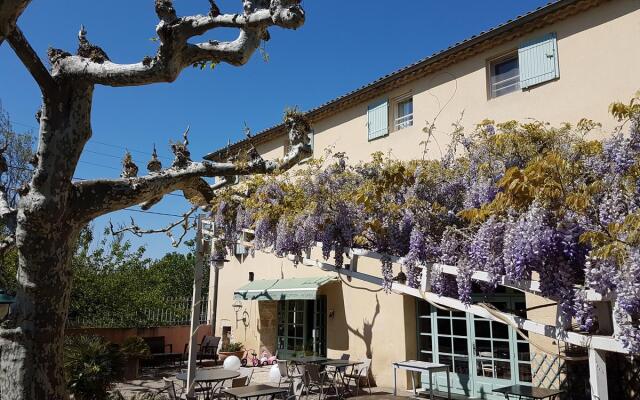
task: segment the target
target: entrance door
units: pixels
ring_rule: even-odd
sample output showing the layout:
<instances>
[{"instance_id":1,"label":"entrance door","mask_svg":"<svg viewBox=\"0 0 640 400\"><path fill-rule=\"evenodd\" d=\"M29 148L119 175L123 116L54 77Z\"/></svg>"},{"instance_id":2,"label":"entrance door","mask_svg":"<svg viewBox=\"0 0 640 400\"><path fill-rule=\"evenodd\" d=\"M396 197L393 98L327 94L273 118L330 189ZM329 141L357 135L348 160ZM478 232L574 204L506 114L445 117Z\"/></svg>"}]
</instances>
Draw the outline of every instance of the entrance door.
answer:
<instances>
[{"instance_id":1,"label":"entrance door","mask_svg":"<svg viewBox=\"0 0 640 400\"><path fill-rule=\"evenodd\" d=\"M473 392L473 388L470 373L470 357L469 328L466 313L461 312L441 310L430 306L427 302L419 301L418 306L418 320L420 355L420 360L424 361L437 362L452 366L451 387L453 392L469 395ZM442 374L435 374L433 384L435 389L442 391L447 391L446 375ZM429 387L428 374L422 374L423 387Z\"/></svg>"},{"instance_id":2,"label":"entrance door","mask_svg":"<svg viewBox=\"0 0 640 400\"><path fill-rule=\"evenodd\" d=\"M518 383L531 384L531 371L529 357L529 344L517 336L515 330L508 325L478 317L468 313L444 310L431 306L427 302L419 300L417 308L418 320L418 352L420 360L451 365L451 386L452 392L485 399L501 399L492 393L492 389ZM493 294L490 300L484 298L475 300L491 303L500 310L524 310L524 296L520 293ZM435 390L446 391L446 374L435 374L433 383ZM422 387L429 387L428 374L422 374Z\"/></svg>"},{"instance_id":3,"label":"entrance door","mask_svg":"<svg viewBox=\"0 0 640 400\"><path fill-rule=\"evenodd\" d=\"M278 329L277 348L280 356L326 355L326 332L325 328L326 312L326 301L322 296L314 300L287 300L278 302Z\"/></svg>"}]
</instances>

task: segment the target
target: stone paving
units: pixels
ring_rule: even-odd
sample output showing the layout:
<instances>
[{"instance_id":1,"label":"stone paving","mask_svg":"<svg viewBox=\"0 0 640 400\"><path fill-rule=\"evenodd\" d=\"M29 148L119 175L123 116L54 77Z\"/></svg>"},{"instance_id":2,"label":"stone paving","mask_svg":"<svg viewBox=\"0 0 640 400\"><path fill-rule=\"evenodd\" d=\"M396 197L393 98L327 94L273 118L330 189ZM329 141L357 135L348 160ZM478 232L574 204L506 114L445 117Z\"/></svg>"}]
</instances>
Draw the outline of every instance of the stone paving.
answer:
<instances>
[{"instance_id":1,"label":"stone paving","mask_svg":"<svg viewBox=\"0 0 640 400\"><path fill-rule=\"evenodd\" d=\"M151 393L159 393L163 388L163 377L174 379L176 383L176 388L182 389L182 382L175 379L175 375L184 370L180 368L171 368L169 369L143 369L140 379L117 384L116 389L127 399L134 397L136 394ZM397 397L392 395L393 388L372 388L373 395L369 395L365 392L361 392L361 395L349 397L349 399L367 400L368 397L372 400L395 400L399 398L406 398L414 393L407 391L401 391ZM251 380L251 384L265 383L269 384L269 371L271 366L254 367ZM309 400L316 400L317 396L309 396ZM467 398L463 396L453 396L457 399ZM441 397L435 396L434 399L441 399ZM211 367L214 368L222 368L222 366ZM332 400L336 397L329 396ZM305 400L307 396L303 396Z\"/></svg>"}]
</instances>

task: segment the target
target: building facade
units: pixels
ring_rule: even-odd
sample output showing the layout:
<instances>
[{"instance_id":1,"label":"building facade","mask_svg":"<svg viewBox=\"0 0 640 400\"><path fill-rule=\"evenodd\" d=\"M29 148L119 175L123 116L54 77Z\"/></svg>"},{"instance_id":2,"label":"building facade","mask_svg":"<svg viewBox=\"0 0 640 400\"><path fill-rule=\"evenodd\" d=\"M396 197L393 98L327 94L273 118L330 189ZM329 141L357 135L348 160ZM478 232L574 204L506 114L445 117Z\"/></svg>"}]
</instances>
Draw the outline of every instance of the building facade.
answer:
<instances>
[{"instance_id":1,"label":"building facade","mask_svg":"<svg viewBox=\"0 0 640 400\"><path fill-rule=\"evenodd\" d=\"M556 125L588 118L603 124L593 135L604 135L617 125L607 110L612 101L627 101L640 87L640 3L636 0L560 0L460 43L307 112L312 125L314 154L320 157L327 147L347 154L350 162L368 160L372 152L380 151L400 159L440 157L448 144L452 123L459 123L469 131L482 120L509 121L541 120ZM289 259L250 249L250 243L244 243L217 274L217 306L215 317L216 335L229 336L260 353L264 349L282 356L309 352L336 358L348 353L351 359L372 358L372 377L379 386L393 386L392 362L410 359L433 361L452 365L452 391L477 398L500 398L490 394L493 388L519 383L550 387L562 386L567 374L562 355L570 351L553 330L556 325L556 304L531 292L503 286L493 296L481 298L501 313L529 320L520 330L490 312L473 306L467 310L454 301L436 302L426 286L416 292L395 284L393 294L385 294L380 288L379 254L353 254L350 265L339 273L323 260L319 249L313 249L307 262L296 265ZM275 126L256 135L251 142L266 160L284 156L287 140L284 126ZM206 157L213 160L223 160L227 151L235 152L250 144L246 139ZM615 341L604 338L602 348L621 352ZM410 376L401 376L402 387L412 387ZM615 328L603 322L601 329L605 336ZM424 130L432 132L428 148L420 144L428 138ZM443 390L444 380L437 376L434 383Z\"/></svg>"}]
</instances>

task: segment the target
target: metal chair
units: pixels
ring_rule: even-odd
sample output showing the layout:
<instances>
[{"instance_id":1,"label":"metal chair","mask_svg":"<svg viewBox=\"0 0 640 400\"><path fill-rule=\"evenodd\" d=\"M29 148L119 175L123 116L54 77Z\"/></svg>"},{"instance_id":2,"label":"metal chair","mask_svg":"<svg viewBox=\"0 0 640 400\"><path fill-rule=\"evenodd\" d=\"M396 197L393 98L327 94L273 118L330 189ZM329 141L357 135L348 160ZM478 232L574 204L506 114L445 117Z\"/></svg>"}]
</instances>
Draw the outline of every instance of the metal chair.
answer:
<instances>
[{"instance_id":1,"label":"metal chair","mask_svg":"<svg viewBox=\"0 0 640 400\"><path fill-rule=\"evenodd\" d=\"M252 368L240 367L239 371L240 375L240 377L246 377L247 379L247 385L249 385L251 381L254 371L254 369Z\"/></svg>"},{"instance_id":2,"label":"metal chair","mask_svg":"<svg viewBox=\"0 0 640 400\"><path fill-rule=\"evenodd\" d=\"M164 387L164 392L166 392L168 396L169 400L180 400L187 399L187 398L186 394L182 394L178 395L176 389L174 381L166 378L167 377L163 377Z\"/></svg>"},{"instance_id":3,"label":"metal chair","mask_svg":"<svg viewBox=\"0 0 640 400\"><path fill-rule=\"evenodd\" d=\"M277 360L278 370L279 368L280 376L278 387L283 383L293 384L293 379L298 378L302 378L304 372L300 371L295 373L289 370L288 364L286 360Z\"/></svg>"},{"instance_id":4,"label":"metal chair","mask_svg":"<svg viewBox=\"0 0 640 400\"><path fill-rule=\"evenodd\" d=\"M291 384L292 388L291 389L291 393L293 393L286 398L288 400L301 400L302 396L305 386L304 380L300 377L299 377L292 379Z\"/></svg>"},{"instance_id":5,"label":"metal chair","mask_svg":"<svg viewBox=\"0 0 640 400\"><path fill-rule=\"evenodd\" d=\"M327 389L334 388L336 394L338 390L335 380L328 377L327 370L321 371L320 366L316 364L308 364L306 370L305 380L305 384L307 391L307 396L309 396L313 388L319 389L319 400L321 400L324 395L325 397L325 385L328 384Z\"/></svg>"},{"instance_id":6,"label":"metal chair","mask_svg":"<svg viewBox=\"0 0 640 400\"><path fill-rule=\"evenodd\" d=\"M346 383L347 387L351 379L355 380L356 386L356 396L359 392L360 384L361 379L366 379L367 385L369 389L369 394L371 395L370 371L372 360L366 357L361 364L357 365L352 369L352 373L348 374L344 374L344 376L347 380Z\"/></svg>"}]
</instances>

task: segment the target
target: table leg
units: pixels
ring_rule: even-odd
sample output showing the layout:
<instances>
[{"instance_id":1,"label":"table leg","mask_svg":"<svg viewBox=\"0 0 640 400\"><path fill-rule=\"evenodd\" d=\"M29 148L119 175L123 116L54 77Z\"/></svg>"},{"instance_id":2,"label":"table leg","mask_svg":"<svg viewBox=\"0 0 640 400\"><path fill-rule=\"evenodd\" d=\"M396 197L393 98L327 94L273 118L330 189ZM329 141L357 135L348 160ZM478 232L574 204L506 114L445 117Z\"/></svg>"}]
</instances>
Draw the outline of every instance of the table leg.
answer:
<instances>
[{"instance_id":1,"label":"table leg","mask_svg":"<svg viewBox=\"0 0 640 400\"><path fill-rule=\"evenodd\" d=\"M397 394L397 383L396 372L397 368L394 366L393 370L394 374L394 396L398 395Z\"/></svg>"},{"instance_id":2,"label":"table leg","mask_svg":"<svg viewBox=\"0 0 640 400\"><path fill-rule=\"evenodd\" d=\"M447 379L448 397L449 400L451 400L451 395L450 378L450 373L448 368L446 371Z\"/></svg>"},{"instance_id":3,"label":"table leg","mask_svg":"<svg viewBox=\"0 0 640 400\"><path fill-rule=\"evenodd\" d=\"M413 391L414 391L414 396L417 396L416 386L415 379L415 371L409 371L410 375L411 375Z\"/></svg>"},{"instance_id":4,"label":"table leg","mask_svg":"<svg viewBox=\"0 0 640 400\"><path fill-rule=\"evenodd\" d=\"M432 370L429 370L429 383L430 399L433 400L433 396L432 381Z\"/></svg>"}]
</instances>

